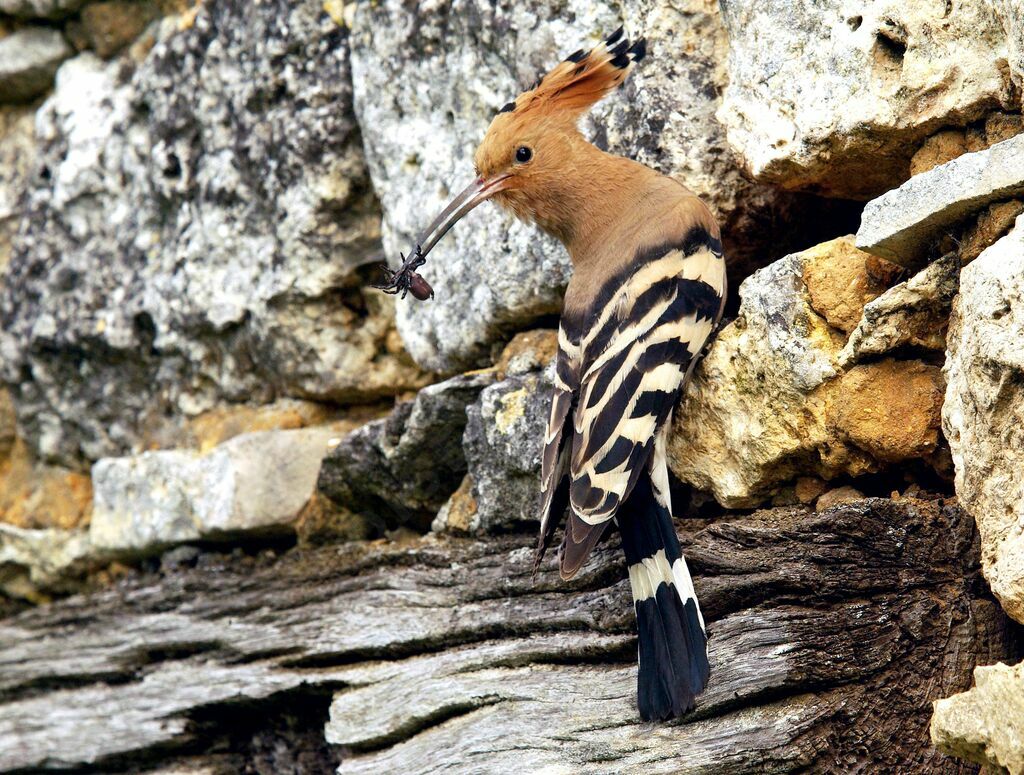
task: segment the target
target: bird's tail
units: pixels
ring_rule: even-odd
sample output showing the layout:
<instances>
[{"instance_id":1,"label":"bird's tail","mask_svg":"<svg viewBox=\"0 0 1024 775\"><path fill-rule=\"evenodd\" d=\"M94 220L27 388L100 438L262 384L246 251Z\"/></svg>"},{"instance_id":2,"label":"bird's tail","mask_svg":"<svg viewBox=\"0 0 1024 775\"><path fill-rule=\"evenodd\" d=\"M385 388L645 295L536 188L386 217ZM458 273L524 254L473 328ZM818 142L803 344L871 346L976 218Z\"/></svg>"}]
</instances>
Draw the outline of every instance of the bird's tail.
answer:
<instances>
[{"instance_id":1,"label":"bird's tail","mask_svg":"<svg viewBox=\"0 0 1024 775\"><path fill-rule=\"evenodd\" d=\"M663 720L681 715L693 708L695 698L705 688L709 675L706 634L690 576L682 555L669 510L655 498L649 478L643 475L617 515L633 593L639 636L638 707L643 720Z\"/></svg>"}]
</instances>

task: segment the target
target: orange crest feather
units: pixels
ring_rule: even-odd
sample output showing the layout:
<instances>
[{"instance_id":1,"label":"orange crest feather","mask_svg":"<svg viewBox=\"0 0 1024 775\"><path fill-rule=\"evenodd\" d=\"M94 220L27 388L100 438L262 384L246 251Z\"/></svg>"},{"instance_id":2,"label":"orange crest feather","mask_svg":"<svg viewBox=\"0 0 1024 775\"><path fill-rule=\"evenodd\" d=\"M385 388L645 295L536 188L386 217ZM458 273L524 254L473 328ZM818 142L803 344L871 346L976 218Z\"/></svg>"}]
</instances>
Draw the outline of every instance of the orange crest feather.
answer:
<instances>
[{"instance_id":1,"label":"orange crest feather","mask_svg":"<svg viewBox=\"0 0 1024 775\"><path fill-rule=\"evenodd\" d=\"M646 54L646 43L642 37L632 44L624 35L622 26L603 42L589 51L579 50L557 65L514 101L503 108L502 112L528 113L532 116L561 114L574 121L585 111L625 81L634 64L642 60Z\"/></svg>"}]
</instances>

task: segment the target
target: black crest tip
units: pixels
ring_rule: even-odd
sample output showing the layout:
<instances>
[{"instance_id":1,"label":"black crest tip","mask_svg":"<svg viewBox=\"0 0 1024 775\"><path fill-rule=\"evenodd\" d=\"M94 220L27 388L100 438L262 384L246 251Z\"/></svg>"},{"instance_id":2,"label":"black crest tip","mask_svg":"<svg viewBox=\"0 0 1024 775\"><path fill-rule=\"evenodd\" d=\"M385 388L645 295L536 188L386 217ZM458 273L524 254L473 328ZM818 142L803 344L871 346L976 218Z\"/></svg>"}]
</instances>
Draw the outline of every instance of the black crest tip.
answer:
<instances>
[{"instance_id":1,"label":"black crest tip","mask_svg":"<svg viewBox=\"0 0 1024 775\"><path fill-rule=\"evenodd\" d=\"M565 61L574 63L578 63L587 56L587 52L582 49L579 49L568 56Z\"/></svg>"},{"instance_id":2,"label":"black crest tip","mask_svg":"<svg viewBox=\"0 0 1024 775\"><path fill-rule=\"evenodd\" d=\"M620 39L624 33L624 27L620 25L605 41L606 45L610 46Z\"/></svg>"},{"instance_id":3,"label":"black crest tip","mask_svg":"<svg viewBox=\"0 0 1024 775\"><path fill-rule=\"evenodd\" d=\"M634 62L641 62L646 56L647 52L646 41L644 38L640 38L628 49L627 53L631 54Z\"/></svg>"},{"instance_id":4,"label":"black crest tip","mask_svg":"<svg viewBox=\"0 0 1024 775\"><path fill-rule=\"evenodd\" d=\"M516 104L514 101L506 104L497 112L501 113L512 112L516 109Z\"/></svg>"},{"instance_id":5,"label":"black crest tip","mask_svg":"<svg viewBox=\"0 0 1024 775\"><path fill-rule=\"evenodd\" d=\"M629 40L622 40L613 47L609 47L609 53L614 57L616 57L625 52L626 52L629 46Z\"/></svg>"}]
</instances>

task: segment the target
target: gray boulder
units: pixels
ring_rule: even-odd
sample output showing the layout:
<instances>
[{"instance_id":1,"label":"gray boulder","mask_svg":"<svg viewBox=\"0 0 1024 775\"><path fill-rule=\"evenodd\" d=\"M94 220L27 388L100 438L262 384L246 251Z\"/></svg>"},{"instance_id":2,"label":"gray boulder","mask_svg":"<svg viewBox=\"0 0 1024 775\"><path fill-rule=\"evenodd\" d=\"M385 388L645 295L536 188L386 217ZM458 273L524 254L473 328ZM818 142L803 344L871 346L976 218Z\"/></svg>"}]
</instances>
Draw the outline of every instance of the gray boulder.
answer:
<instances>
[{"instance_id":1,"label":"gray boulder","mask_svg":"<svg viewBox=\"0 0 1024 775\"><path fill-rule=\"evenodd\" d=\"M97 551L148 554L178 542L246 534L280 533L290 530L297 515L313 494L320 467L333 431L327 427L298 430L258 432L234 437L205 454L175 450L148 452L132 457L102 459L93 466L94 506L90 529L91 544Z\"/></svg>"},{"instance_id":2,"label":"gray boulder","mask_svg":"<svg viewBox=\"0 0 1024 775\"><path fill-rule=\"evenodd\" d=\"M203 5L187 30L167 19L153 48L134 69L127 60L107 64L83 54L60 69L56 91L37 114L38 160L0 301L2 378L14 386L20 423L28 441L45 457L73 464L141 450L162 424L221 403L295 397L341 402L366 400L423 384L423 377L404 354L393 327L392 299L364 290L357 269L369 261L379 242L379 209L369 185L351 105L347 34L313 1L251 3L233 0Z\"/></svg>"},{"instance_id":3,"label":"gray boulder","mask_svg":"<svg viewBox=\"0 0 1024 775\"><path fill-rule=\"evenodd\" d=\"M467 526L471 530L491 531L538 519L541 454L549 415L553 382L551 369L511 377L483 391L478 402L470 407L464 443L472 485L472 496L476 504L475 515Z\"/></svg>"},{"instance_id":4,"label":"gray boulder","mask_svg":"<svg viewBox=\"0 0 1024 775\"><path fill-rule=\"evenodd\" d=\"M909 159L921 141L938 128L965 125L994 108L1019 109L1019 99L1006 66L1008 35L988 2L936 3L925 0L883 0L869 4L854 0L797 0L790 2L722 0L723 17L729 34L729 79L720 116L727 129L729 142L743 157L754 177L789 189L812 190L834 196L869 198L897 185L908 176Z\"/></svg>"},{"instance_id":5,"label":"gray boulder","mask_svg":"<svg viewBox=\"0 0 1024 775\"><path fill-rule=\"evenodd\" d=\"M869 202L865 207L856 239L857 247L908 267L916 267L927 254L935 239L959 221L981 210L990 203L1024 194L1024 134L1019 134L983 150L963 155L915 176L899 187Z\"/></svg>"},{"instance_id":6,"label":"gray boulder","mask_svg":"<svg viewBox=\"0 0 1024 775\"><path fill-rule=\"evenodd\" d=\"M437 512L455 490L467 469L462 440L467 421L467 408L495 378L491 370L457 377L421 389L414 400L399 404L388 417L368 423L344 437L324 459L318 482L319 491L336 504L350 511L365 514L377 520L379 528L406 525L425 530Z\"/></svg>"},{"instance_id":7,"label":"gray boulder","mask_svg":"<svg viewBox=\"0 0 1024 775\"><path fill-rule=\"evenodd\" d=\"M945 373L947 384L943 409L943 430L949 442L956 473L955 484L960 503L979 525L982 569L996 597L1010 616L1024 624L1024 479L1021 475L1024 465L1024 355L1024 216L1018 218L1014 231L991 246L964 269L947 339L948 345Z\"/></svg>"},{"instance_id":8,"label":"gray boulder","mask_svg":"<svg viewBox=\"0 0 1024 775\"><path fill-rule=\"evenodd\" d=\"M29 101L48 90L52 85L55 72L61 63L74 53L59 30L43 27L25 27L0 38L0 103Z\"/></svg>"}]
</instances>

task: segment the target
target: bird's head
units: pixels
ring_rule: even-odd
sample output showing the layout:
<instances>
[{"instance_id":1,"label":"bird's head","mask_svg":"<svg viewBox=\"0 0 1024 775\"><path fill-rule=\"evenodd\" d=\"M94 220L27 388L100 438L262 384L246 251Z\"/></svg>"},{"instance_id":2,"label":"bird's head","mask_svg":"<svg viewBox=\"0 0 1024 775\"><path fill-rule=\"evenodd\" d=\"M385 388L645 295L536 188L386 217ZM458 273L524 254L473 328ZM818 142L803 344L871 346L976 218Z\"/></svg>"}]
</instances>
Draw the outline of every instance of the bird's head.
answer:
<instances>
[{"instance_id":1,"label":"bird's head","mask_svg":"<svg viewBox=\"0 0 1024 775\"><path fill-rule=\"evenodd\" d=\"M476 179L454 199L420 237L423 256L457 221L480 203L491 198L523 219L533 221L557 236L570 216L571 198L566 195L583 161L583 148L591 148L578 131L577 122L584 112L625 80L633 65L645 56L645 43L643 39L630 43L621 28L591 51L577 51L559 64L513 101L504 106L494 118L475 154Z\"/></svg>"}]
</instances>

